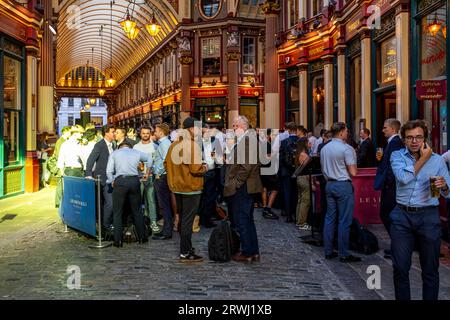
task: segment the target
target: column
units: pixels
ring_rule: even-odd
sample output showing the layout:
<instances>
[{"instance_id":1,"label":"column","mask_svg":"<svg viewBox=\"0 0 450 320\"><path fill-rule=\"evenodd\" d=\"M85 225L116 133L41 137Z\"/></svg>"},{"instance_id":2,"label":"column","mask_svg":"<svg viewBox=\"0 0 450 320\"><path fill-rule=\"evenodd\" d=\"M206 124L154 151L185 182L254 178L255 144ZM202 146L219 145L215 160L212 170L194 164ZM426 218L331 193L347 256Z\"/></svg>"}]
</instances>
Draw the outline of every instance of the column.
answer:
<instances>
[{"instance_id":1,"label":"column","mask_svg":"<svg viewBox=\"0 0 450 320\"><path fill-rule=\"evenodd\" d=\"M299 65L299 98L300 102L299 109L300 120L300 124L306 127L308 126L308 64L303 64Z\"/></svg>"},{"instance_id":2,"label":"column","mask_svg":"<svg viewBox=\"0 0 450 320\"><path fill-rule=\"evenodd\" d=\"M241 55L239 52L228 52L226 56L228 61L228 81L229 85L228 104L228 128L232 128L232 124L234 119L239 115L239 95L238 86L239 66L239 62Z\"/></svg>"},{"instance_id":3,"label":"column","mask_svg":"<svg viewBox=\"0 0 450 320\"><path fill-rule=\"evenodd\" d=\"M337 53L338 73L337 77L338 95L338 122L346 122L346 77L345 79L346 71L346 62L345 49L345 47L338 48Z\"/></svg>"},{"instance_id":4,"label":"column","mask_svg":"<svg viewBox=\"0 0 450 320\"><path fill-rule=\"evenodd\" d=\"M409 11L400 11L396 17L396 29L397 63L396 92L396 115L398 120L402 123L404 123L409 120L410 106L410 68L409 59L410 55L409 30Z\"/></svg>"},{"instance_id":5,"label":"column","mask_svg":"<svg viewBox=\"0 0 450 320\"><path fill-rule=\"evenodd\" d=\"M372 93L371 78L371 43L370 32L366 31L362 33L361 38L361 77L362 82L361 85L361 118L366 120L366 127L372 131L371 120L371 97Z\"/></svg>"},{"instance_id":6,"label":"column","mask_svg":"<svg viewBox=\"0 0 450 320\"><path fill-rule=\"evenodd\" d=\"M54 93L55 73L53 45L53 35L48 27L49 21L51 24L52 18L52 0L43 0L44 12L44 23L42 41L42 54L40 66L41 66L41 81L39 89L38 127L38 132L45 132L53 133L55 132L54 123L54 110L53 106L54 100Z\"/></svg>"},{"instance_id":7,"label":"column","mask_svg":"<svg viewBox=\"0 0 450 320\"><path fill-rule=\"evenodd\" d=\"M185 55L187 56L180 56L179 60L181 64L181 102L180 119L180 123L183 123L184 119L190 116L191 106L190 90L191 70L191 66L193 62L193 57Z\"/></svg>"},{"instance_id":8,"label":"column","mask_svg":"<svg viewBox=\"0 0 450 320\"><path fill-rule=\"evenodd\" d=\"M324 99L324 128L329 129L333 123L333 115L334 101L333 78L333 71L334 67L333 60L333 56L328 56L322 59L324 59Z\"/></svg>"},{"instance_id":9,"label":"column","mask_svg":"<svg viewBox=\"0 0 450 320\"><path fill-rule=\"evenodd\" d=\"M264 81L265 85L265 124L267 128L280 128L281 123L280 114L280 96L279 89L278 66L276 46L275 47L276 39L276 35L278 31L278 23L280 8L274 1L266 1L263 12L266 18L265 42L266 48L265 57L266 61L265 68L265 77Z\"/></svg>"},{"instance_id":10,"label":"column","mask_svg":"<svg viewBox=\"0 0 450 320\"><path fill-rule=\"evenodd\" d=\"M29 193L39 191L39 162L36 151L36 124L37 116L36 112L38 92L38 64L37 60L38 56L38 50L37 34L36 30L30 27L27 31L28 38L27 40L26 63L26 126L25 130L26 138L25 180L25 192Z\"/></svg>"}]
</instances>

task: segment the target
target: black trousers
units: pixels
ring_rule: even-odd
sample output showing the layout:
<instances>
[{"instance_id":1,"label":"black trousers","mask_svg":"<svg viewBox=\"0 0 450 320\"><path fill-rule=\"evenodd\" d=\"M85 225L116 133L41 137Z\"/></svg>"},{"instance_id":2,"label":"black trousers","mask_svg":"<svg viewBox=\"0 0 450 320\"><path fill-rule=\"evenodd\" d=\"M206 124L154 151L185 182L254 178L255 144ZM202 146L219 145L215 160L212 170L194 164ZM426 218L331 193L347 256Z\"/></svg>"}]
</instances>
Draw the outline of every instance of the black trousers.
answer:
<instances>
[{"instance_id":1,"label":"black trousers","mask_svg":"<svg viewBox=\"0 0 450 320\"><path fill-rule=\"evenodd\" d=\"M113 198L113 209L114 217L113 221L114 227L114 240L117 242L122 240L122 222L124 210L124 206L128 199L130 205L134 223L138 236L141 240L145 238L145 230L144 219L141 207L141 203L140 182L138 177L119 177L114 181Z\"/></svg>"},{"instance_id":2,"label":"black trousers","mask_svg":"<svg viewBox=\"0 0 450 320\"><path fill-rule=\"evenodd\" d=\"M103 227L107 228L108 227L113 224L113 189L110 183L106 184L108 183L103 184L102 182L101 186L102 192L102 221Z\"/></svg>"},{"instance_id":3,"label":"black trousers","mask_svg":"<svg viewBox=\"0 0 450 320\"><path fill-rule=\"evenodd\" d=\"M191 195L175 194L177 206L178 211L180 215L181 230L180 231L180 254L186 255L190 253L192 249L192 228L195 215L199 208L201 196L201 194Z\"/></svg>"},{"instance_id":4,"label":"black trousers","mask_svg":"<svg viewBox=\"0 0 450 320\"><path fill-rule=\"evenodd\" d=\"M217 197L216 184L216 175L215 170L211 170L206 172L204 176L204 182L203 191L201 199L200 222L201 225L206 225L211 223L212 217L215 210L216 201Z\"/></svg>"},{"instance_id":5,"label":"black trousers","mask_svg":"<svg viewBox=\"0 0 450 320\"><path fill-rule=\"evenodd\" d=\"M284 206L286 215L288 220L295 220L296 214L296 209L298 198L297 200L298 194L297 187L296 178L292 178L290 176L286 177L282 177L282 187L284 198Z\"/></svg>"},{"instance_id":6,"label":"black trousers","mask_svg":"<svg viewBox=\"0 0 450 320\"><path fill-rule=\"evenodd\" d=\"M391 221L390 214L396 206L396 190L395 186L391 188L383 188L381 192L380 211L380 217L384 226L389 234L390 236L391 226Z\"/></svg>"}]
</instances>

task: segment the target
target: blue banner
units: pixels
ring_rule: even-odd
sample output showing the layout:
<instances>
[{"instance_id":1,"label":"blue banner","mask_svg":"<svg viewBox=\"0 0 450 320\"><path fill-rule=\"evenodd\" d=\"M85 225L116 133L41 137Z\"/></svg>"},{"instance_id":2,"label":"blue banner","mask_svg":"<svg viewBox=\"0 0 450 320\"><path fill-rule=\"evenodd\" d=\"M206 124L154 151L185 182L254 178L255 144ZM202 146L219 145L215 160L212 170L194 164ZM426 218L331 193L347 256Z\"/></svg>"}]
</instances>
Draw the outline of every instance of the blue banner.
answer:
<instances>
[{"instance_id":1,"label":"blue banner","mask_svg":"<svg viewBox=\"0 0 450 320\"><path fill-rule=\"evenodd\" d=\"M67 226L93 236L96 237L96 215L95 182L96 181L77 177L71 177L65 176L63 179L63 198L61 207L62 209L62 219Z\"/></svg>"}]
</instances>

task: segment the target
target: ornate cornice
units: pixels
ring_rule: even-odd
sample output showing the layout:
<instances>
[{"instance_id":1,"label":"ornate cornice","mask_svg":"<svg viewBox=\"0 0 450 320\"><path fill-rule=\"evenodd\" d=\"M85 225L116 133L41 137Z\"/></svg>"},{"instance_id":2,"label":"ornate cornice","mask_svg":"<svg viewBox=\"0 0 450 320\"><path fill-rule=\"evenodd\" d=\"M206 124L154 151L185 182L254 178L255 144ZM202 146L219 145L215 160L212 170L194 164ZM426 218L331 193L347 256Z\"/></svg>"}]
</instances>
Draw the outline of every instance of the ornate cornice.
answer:
<instances>
[{"instance_id":1,"label":"ornate cornice","mask_svg":"<svg viewBox=\"0 0 450 320\"><path fill-rule=\"evenodd\" d=\"M194 60L193 57L189 56L180 56L179 61L182 65L188 65L192 64Z\"/></svg>"},{"instance_id":2,"label":"ornate cornice","mask_svg":"<svg viewBox=\"0 0 450 320\"><path fill-rule=\"evenodd\" d=\"M279 3L274 1L267 0L262 4L260 6L261 12L265 15L277 15L280 13L281 9L281 7Z\"/></svg>"},{"instance_id":3,"label":"ornate cornice","mask_svg":"<svg viewBox=\"0 0 450 320\"><path fill-rule=\"evenodd\" d=\"M226 55L227 61L239 61L241 56L241 53L239 52L227 52Z\"/></svg>"}]
</instances>

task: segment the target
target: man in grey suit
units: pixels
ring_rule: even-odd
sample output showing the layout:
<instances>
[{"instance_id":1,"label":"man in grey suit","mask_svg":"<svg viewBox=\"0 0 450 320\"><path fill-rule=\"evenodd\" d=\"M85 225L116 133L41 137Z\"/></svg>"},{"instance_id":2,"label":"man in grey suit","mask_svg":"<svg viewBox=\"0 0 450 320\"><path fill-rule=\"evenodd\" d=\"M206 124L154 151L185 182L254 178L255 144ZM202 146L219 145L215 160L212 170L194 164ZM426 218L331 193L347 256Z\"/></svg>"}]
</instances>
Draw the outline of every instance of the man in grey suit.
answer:
<instances>
[{"instance_id":1,"label":"man in grey suit","mask_svg":"<svg viewBox=\"0 0 450 320\"><path fill-rule=\"evenodd\" d=\"M100 175L103 199L103 219L102 223L104 228L110 230L112 229L113 219L113 212L112 189L111 184L107 184L106 180L107 180L106 170L109 156L115 149L113 142L115 129L114 127L106 126L102 128L103 139L96 143L91 153L88 158L86 168L85 177L93 179Z\"/></svg>"},{"instance_id":2,"label":"man in grey suit","mask_svg":"<svg viewBox=\"0 0 450 320\"><path fill-rule=\"evenodd\" d=\"M252 156L258 155L258 144L256 134L254 130L248 131L249 126L247 118L243 116L239 116L234 120L233 125L237 138L237 142L231 152L231 157L227 161L224 191L224 197L230 198L228 202L230 214L234 227L237 227L241 242L241 252L233 256L233 260L240 262L245 262L260 261L260 256L257 235L253 216L254 208L254 195L262 192L263 188L260 176L260 165L257 156L252 160ZM256 150L251 150L251 147L256 148Z\"/></svg>"}]
</instances>

